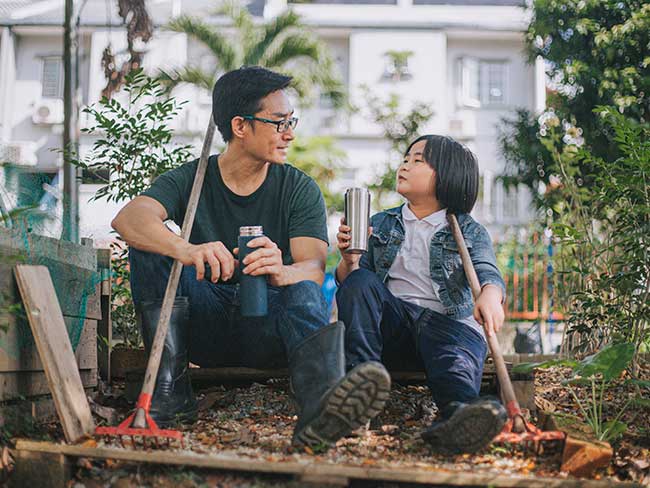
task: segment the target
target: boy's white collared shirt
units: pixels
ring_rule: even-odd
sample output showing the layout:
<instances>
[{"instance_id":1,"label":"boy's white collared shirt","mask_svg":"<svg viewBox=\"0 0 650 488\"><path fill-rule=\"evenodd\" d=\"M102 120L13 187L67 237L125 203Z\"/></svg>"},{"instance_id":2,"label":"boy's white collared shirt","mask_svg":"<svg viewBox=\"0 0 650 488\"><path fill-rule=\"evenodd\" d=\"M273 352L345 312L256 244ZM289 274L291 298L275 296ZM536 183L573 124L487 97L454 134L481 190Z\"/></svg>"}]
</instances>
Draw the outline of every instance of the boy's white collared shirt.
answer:
<instances>
[{"instance_id":1,"label":"boy's white collared shirt","mask_svg":"<svg viewBox=\"0 0 650 488\"><path fill-rule=\"evenodd\" d=\"M430 243L434 234L448 225L446 209L439 210L419 220L406 203L402 208L402 215L404 224L405 238L397 255L388 272L387 288L396 297L411 303L445 314L445 310L438 296L438 287L431 278L430 269ZM482 336L484 331L472 315L459 321L477 330Z\"/></svg>"}]
</instances>

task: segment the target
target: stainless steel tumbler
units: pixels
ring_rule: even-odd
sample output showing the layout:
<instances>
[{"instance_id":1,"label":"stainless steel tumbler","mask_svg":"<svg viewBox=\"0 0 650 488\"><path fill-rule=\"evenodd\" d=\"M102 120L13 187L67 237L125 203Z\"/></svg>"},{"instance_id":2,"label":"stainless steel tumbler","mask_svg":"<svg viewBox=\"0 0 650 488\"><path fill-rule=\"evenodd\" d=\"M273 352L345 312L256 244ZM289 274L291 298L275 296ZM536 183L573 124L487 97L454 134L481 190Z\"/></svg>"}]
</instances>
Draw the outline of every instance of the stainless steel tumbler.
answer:
<instances>
[{"instance_id":1,"label":"stainless steel tumbler","mask_svg":"<svg viewBox=\"0 0 650 488\"><path fill-rule=\"evenodd\" d=\"M239 280L240 302L240 312L242 316L249 317L263 316L267 315L268 303L268 296L266 276L252 276L241 273ZM238 241L240 269L244 269L243 260L250 252L256 250L247 246L249 241L263 235L263 230L262 226L241 226Z\"/></svg>"},{"instance_id":2,"label":"stainless steel tumbler","mask_svg":"<svg viewBox=\"0 0 650 488\"><path fill-rule=\"evenodd\" d=\"M345 205L345 217L346 225L352 228L350 232L351 236L350 244L346 251L348 253L359 254L367 251L368 247L368 232L370 212L370 194L368 190L364 188L348 188L345 193L344 203Z\"/></svg>"}]
</instances>

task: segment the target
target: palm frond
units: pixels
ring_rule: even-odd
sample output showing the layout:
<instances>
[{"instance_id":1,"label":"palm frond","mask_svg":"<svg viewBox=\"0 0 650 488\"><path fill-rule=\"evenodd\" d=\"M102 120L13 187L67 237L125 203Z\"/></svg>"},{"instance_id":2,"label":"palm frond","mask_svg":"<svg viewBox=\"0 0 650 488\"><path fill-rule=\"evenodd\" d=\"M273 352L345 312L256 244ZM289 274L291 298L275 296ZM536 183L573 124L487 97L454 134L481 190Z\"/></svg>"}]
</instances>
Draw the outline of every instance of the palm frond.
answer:
<instances>
[{"instance_id":1,"label":"palm frond","mask_svg":"<svg viewBox=\"0 0 650 488\"><path fill-rule=\"evenodd\" d=\"M290 29L303 27L299 15L292 11L286 11L271 21L263 25L260 30L262 34L258 42L249 49L245 56L244 64L252 65L259 64L265 53L274 42L281 35Z\"/></svg>"},{"instance_id":2,"label":"palm frond","mask_svg":"<svg viewBox=\"0 0 650 488\"><path fill-rule=\"evenodd\" d=\"M216 79L215 74L210 74L198 67L189 65L178 69L175 69L170 72L164 70L160 70L157 78L167 91L170 91L180 84L185 83L194 85L206 89L210 92L214 86Z\"/></svg>"},{"instance_id":3,"label":"palm frond","mask_svg":"<svg viewBox=\"0 0 650 488\"><path fill-rule=\"evenodd\" d=\"M241 57L237 51L231 40L219 33L211 26L198 19L184 15L173 19L166 25L166 29L174 32L185 33L206 45L214 55L221 70L228 71L239 67Z\"/></svg>"},{"instance_id":4,"label":"palm frond","mask_svg":"<svg viewBox=\"0 0 650 488\"><path fill-rule=\"evenodd\" d=\"M321 46L318 40L309 35L305 34L297 33L285 37L270 47L260 61L262 65L271 68L277 68L281 67L286 63L301 58L305 58L317 64L322 60L323 56Z\"/></svg>"},{"instance_id":5,"label":"palm frond","mask_svg":"<svg viewBox=\"0 0 650 488\"><path fill-rule=\"evenodd\" d=\"M233 25L237 31L241 46L244 53L250 50L250 48L256 44L260 36L259 29L254 23L253 18L249 11L237 1L227 1L215 12L219 15L225 15L232 21ZM245 60L242 60L242 64L247 64Z\"/></svg>"}]
</instances>

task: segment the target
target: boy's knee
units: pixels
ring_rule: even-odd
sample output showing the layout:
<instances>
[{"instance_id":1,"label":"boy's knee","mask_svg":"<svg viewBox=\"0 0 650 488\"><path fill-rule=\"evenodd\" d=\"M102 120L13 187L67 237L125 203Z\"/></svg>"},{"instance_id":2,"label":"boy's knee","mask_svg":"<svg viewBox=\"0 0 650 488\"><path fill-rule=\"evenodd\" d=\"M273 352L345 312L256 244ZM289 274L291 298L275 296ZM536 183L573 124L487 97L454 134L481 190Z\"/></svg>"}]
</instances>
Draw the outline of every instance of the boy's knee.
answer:
<instances>
[{"instance_id":1,"label":"boy's knee","mask_svg":"<svg viewBox=\"0 0 650 488\"><path fill-rule=\"evenodd\" d=\"M375 284L381 283L379 279L375 273L366 269L360 268L349 274L340 286L336 294L337 302L348 297L357 297L362 296L366 293L370 292Z\"/></svg>"}]
</instances>

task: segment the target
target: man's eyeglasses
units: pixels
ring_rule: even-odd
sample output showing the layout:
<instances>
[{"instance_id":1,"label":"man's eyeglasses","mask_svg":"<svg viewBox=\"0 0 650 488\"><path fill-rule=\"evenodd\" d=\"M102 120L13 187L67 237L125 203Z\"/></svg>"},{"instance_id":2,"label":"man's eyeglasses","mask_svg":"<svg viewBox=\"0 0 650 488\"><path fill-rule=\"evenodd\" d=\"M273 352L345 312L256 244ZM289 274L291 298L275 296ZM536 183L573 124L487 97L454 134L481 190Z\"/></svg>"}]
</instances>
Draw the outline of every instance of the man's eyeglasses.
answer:
<instances>
[{"instance_id":1,"label":"man's eyeglasses","mask_svg":"<svg viewBox=\"0 0 650 488\"><path fill-rule=\"evenodd\" d=\"M286 132L289 128L293 129L297 126L298 118L294 117L277 121L264 118L257 117L250 115L243 115L242 118L248 120L254 120L275 125L277 129L277 132L281 133Z\"/></svg>"}]
</instances>

